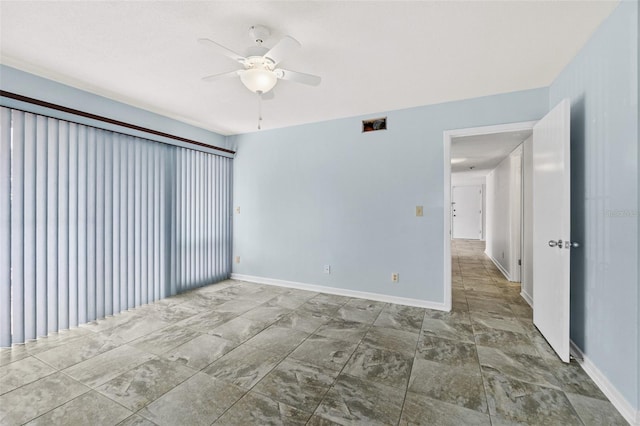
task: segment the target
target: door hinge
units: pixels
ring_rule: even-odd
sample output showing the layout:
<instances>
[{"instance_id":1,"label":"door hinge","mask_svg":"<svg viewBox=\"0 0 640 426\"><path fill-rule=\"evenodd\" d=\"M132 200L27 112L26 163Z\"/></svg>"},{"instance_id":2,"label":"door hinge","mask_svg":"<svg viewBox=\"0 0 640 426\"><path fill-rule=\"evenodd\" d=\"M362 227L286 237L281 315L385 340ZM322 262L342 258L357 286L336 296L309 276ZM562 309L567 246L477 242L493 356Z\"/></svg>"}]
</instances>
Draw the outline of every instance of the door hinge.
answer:
<instances>
[{"instance_id":1,"label":"door hinge","mask_svg":"<svg viewBox=\"0 0 640 426\"><path fill-rule=\"evenodd\" d=\"M522 265L522 261L520 258L518 261L518 266L521 266Z\"/></svg>"}]
</instances>

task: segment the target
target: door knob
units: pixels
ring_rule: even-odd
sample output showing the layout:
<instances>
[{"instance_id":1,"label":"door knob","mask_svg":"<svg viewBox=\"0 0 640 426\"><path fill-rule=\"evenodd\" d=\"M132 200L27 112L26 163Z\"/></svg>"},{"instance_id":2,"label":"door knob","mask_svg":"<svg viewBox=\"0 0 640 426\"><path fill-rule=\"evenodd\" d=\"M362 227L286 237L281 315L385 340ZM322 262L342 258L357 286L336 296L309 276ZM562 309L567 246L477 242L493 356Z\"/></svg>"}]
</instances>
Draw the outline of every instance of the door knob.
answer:
<instances>
[{"instance_id":1,"label":"door knob","mask_svg":"<svg viewBox=\"0 0 640 426\"><path fill-rule=\"evenodd\" d=\"M550 240L548 243L549 246L551 247L555 247L562 248L563 246L563 241L560 239L556 241L554 240Z\"/></svg>"}]
</instances>

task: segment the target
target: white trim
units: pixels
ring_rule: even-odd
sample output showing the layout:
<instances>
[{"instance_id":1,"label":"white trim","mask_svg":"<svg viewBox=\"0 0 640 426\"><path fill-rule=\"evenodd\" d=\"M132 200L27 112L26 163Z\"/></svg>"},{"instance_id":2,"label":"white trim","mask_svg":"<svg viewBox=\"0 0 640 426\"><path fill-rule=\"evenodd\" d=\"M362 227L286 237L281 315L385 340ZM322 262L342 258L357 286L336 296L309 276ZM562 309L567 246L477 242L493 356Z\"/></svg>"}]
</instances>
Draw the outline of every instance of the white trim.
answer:
<instances>
[{"instance_id":1,"label":"white trim","mask_svg":"<svg viewBox=\"0 0 640 426\"><path fill-rule=\"evenodd\" d=\"M433 302L425 300L400 297L338 288L276 279L232 273L231 279L256 283L297 289L338 295L343 296L359 298L384 302L437 310L444 311L451 310L446 308L445 304Z\"/></svg>"},{"instance_id":2,"label":"white trim","mask_svg":"<svg viewBox=\"0 0 640 426\"><path fill-rule=\"evenodd\" d=\"M533 310L533 301L532 296L529 295L524 289L524 287L523 286L520 294L521 296L531 307Z\"/></svg>"},{"instance_id":3,"label":"white trim","mask_svg":"<svg viewBox=\"0 0 640 426\"><path fill-rule=\"evenodd\" d=\"M451 310L452 296L451 267L451 179L451 159L450 155L451 141L455 137L501 133L528 130L532 130L537 121L522 122L469 128L449 130L443 131L444 190L444 201L443 205L444 209L444 281L443 285L444 289L444 304L447 308L447 311ZM486 237L483 232L483 237Z\"/></svg>"},{"instance_id":4,"label":"white trim","mask_svg":"<svg viewBox=\"0 0 640 426\"><path fill-rule=\"evenodd\" d=\"M489 258L500 271L508 281L513 282L515 282L511 279L510 275L496 259L485 251L485 256L486 254Z\"/></svg>"},{"instance_id":5,"label":"white trim","mask_svg":"<svg viewBox=\"0 0 640 426\"><path fill-rule=\"evenodd\" d=\"M444 304L447 308L447 311L450 311L452 307L452 288L451 241L452 237L451 218L451 159L450 155L451 135L448 131L443 132L444 142L444 161L445 165L444 170L444 215L444 239L443 243L444 247L444 267L443 271L444 285Z\"/></svg>"},{"instance_id":6,"label":"white trim","mask_svg":"<svg viewBox=\"0 0 640 426\"><path fill-rule=\"evenodd\" d=\"M594 382L620 413L631 425L640 426L640 411L636 411L633 406L617 389L598 368L581 350L573 341L570 341L571 352L574 356L579 364L586 373Z\"/></svg>"}]
</instances>

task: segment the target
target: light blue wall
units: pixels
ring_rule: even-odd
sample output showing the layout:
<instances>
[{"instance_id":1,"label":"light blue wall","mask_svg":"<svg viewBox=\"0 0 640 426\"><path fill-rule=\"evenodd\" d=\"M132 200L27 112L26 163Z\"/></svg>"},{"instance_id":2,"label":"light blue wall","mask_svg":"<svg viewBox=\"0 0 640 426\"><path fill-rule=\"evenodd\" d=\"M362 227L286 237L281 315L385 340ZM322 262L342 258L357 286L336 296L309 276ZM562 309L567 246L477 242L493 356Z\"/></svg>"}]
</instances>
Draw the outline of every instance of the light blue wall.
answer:
<instances>
[{"instance_id":1,"label":"light blue wall","mask_svg":"<svg viewBox=\"0 0 640 426\"><path fill-rule=\"evenodd\" d=\"M639 324L638 227L638 22L638 2L623 2L600 27L577 56L556 79L549 90L549 109L565 97L571 98L572 238L583 245L572 253L571 320L571 338L637 410L639 404L638 383L640 379L638 329Z\"/></svg>"},{"instance_id":2,"label":"light blue wall","mask_svg":"<svg viewBox=\"0 0 640 426\"><path fill-rule=\"evenodd\" d=\"M6 91L52 103L155 130L223 148L227 147L227 141L225 136L154 113L119 102L62 84L4 65L0 64L0 88ZM179 142L117 126L24 103L7 98L1 98L1 104L5 106L24 109L33 112L52 116L129 134L193 148L195 146L184 144Z\"/></svg>"},{"instance_id":3,"label":"light blue wall","mask_svg":"<svg viewBox=\"0 0 640 426\"><path fill-rule=\"evenodd\" d=\"M241 207L241 213L234 215L234 256L241 256L241 262L234 265L234 273L390 295L443 303L443 226L445 210L443 206L443 130L534 120L544 116L548 106L548 89L532 90L376 114L388 117L388 130L362 134L361 119L371 117L356 117L236 136L228 138L238 147L234 168L234 204ZM415 205L424 205L424 217L415 217ZM391 283L392 272L400 273L400 283ZM324 264L331 264L331 275L323 274Z\"/></svg>"}]
</instances>

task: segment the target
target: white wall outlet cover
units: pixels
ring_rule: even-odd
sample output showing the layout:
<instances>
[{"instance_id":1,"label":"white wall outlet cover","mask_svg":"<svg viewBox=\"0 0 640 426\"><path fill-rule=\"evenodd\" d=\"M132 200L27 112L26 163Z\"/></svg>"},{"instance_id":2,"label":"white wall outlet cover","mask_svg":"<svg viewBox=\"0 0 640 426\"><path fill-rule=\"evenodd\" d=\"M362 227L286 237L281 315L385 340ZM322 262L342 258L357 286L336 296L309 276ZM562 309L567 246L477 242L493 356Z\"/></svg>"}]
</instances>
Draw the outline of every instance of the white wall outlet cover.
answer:
<instances>
[{"instance_id":1,"label":"white wall outlet cover","mask_svg":"<svg viewBox=\"0 0 640 426\"><path fill-rule=\"evenodd\" d=\"M237 206L235 210L238 215L240 212L240 206Z\"/></svg>"},{"instance_id":2,"label":"white wall outlet cover","mask_svg":"<svg viewBox=\"0 0 640 426\"><path fill-rule=\"evenodd\" d=\"M392 277L392 282L398 282L399 280L399 274L397 273L392 273L391 279Z\"/></svg>"},{"instance_id":3,"label":"white wall outlet cover","mask_svg":"<svg viewBox=\"0 0 640 426\"><path fill-rule=\"evenodd\" d=\"M235 263L240 263L240 256L236 256L235 259Z\"/></svg>"},{"instance_id":4,"label":"white wall outlet cover","mask_svg":"<svg viewBox=\"0 0 640 426\"><path fill-rule=\"evenodd\" d=\"M423 216L423 210L424 210L422 205L417 205L416 208L416 216L419 217Z\"/></svg>"}]
</instances>

